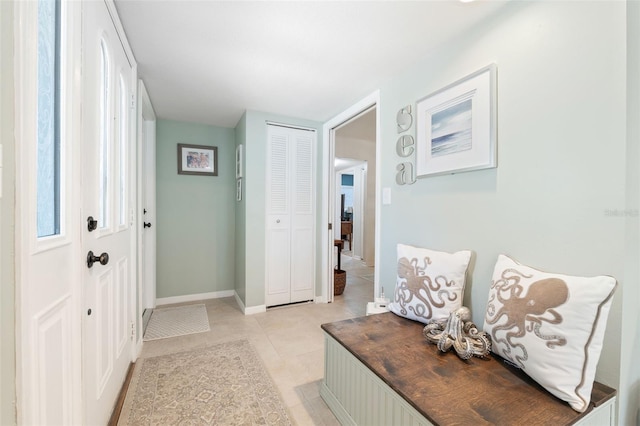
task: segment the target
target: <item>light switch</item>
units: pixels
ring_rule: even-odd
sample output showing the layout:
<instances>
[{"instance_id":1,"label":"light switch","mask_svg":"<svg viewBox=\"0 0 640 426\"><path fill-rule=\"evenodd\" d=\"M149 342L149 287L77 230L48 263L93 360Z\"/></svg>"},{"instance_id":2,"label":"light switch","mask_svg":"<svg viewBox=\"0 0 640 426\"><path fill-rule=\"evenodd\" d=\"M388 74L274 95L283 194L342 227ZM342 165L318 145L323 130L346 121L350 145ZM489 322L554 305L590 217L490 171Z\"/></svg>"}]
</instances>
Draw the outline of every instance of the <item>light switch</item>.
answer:
<instances>
[{"instance_id":1,"label":"light switch","mask_svg":"<svg viewBox=\"0 0 640 426\"><path fill-rule=\"evenodd\" d=\"M383 205L390 205L391 203L391 188L387 187L385 188L383 188Z\"/></svg>"}]
</instances>

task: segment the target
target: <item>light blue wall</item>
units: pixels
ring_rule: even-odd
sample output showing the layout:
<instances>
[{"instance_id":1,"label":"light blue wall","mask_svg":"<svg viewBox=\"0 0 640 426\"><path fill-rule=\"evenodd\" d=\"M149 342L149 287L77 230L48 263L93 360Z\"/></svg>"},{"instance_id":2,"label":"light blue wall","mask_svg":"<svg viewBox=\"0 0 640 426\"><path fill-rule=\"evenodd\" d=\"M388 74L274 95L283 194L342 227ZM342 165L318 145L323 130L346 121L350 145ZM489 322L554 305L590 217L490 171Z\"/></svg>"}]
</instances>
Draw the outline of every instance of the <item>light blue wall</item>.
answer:
<instances>
[{"instance_id":1,"label":"light blue wall","mask_svg":"<svg viewBox=\"0 0 640 426\"><path fill-rule=\"evenodd\" d=\"M157 120L157 225L157 297L162 298L233 290L235 281L235 138L234 129L165 120ZM178 143L213 146L218 147L218 176L178 175L177 170L177 147Z\"/></svg>"},{"instance_id":2,"label":"light blue wall","mask_svg":"<svg viewBox=\"0 0 640 426\"><path fill-rule=\"evenodd\" d=\"M316 169L319 207L322 187L319 164L321 157L322 123L255 111L246 111L234 130L203 125L164 120L157 120L157 206L158 212L157 275L157 298L206 293L234 289L246 308L264 306L265 286L265 196L267 121L310 127L317 130L317 162ZM220 176L216 177L177 175L177 143L187 143L218 146ZM243 201L236 202L235 149L238 144L244 145ZM197 197L199 193L212 196ZM317 286L317 293L321 294L321 287Z\"/></svg>"},{"instance_id":3,"label":"light blue wall","mask_svg":"<svg viewBox=\"0 0 640 426\"><path fill-rule=\"evenodd\" d=\"M396 243L405 243L446 251L469 249L474 252L465 299L476 323L482 325L493 268L498 254L503 253L539 269L581 275L613 275L620 284L612 307L597 379L619 389L622 423L630 422L637 408L638 369L620 351L621 345L638 353L637 309L622 301L626 293L638 300L638 248L627 240L637 241L638 178L635 172L627 176L626 167L638 169L637 140L626 142L626 23L625 2L512 2L504 7L499 15L455 40L381 88L382 186L392 188L392 205L381 205L381 286L392 288L396 274ZM498 169L424 178L412 185L398 186L395 182L396 165L402 161L395 151L397 110L493 62L498 66ZM635 326L624 326L635 333L635 339L621 333L626 318L635 319ZM632 212L618 217L607 213L611 211ZM627 150L636 153L627 166Z\"/></svg>"},{"instance_id":4,"label":"light blue wall","mask_svg":"<svg viewBox=\"0 0 640 426\"><path fill-rule=\"evenodd\" d=\"M253 307L265 305L265 269L266 201L265 197L266 185L266 158L267 128L266 121L271 121L293 125L304 126L317 129L317 166L321 159L322 123L288 117L256 111L247 111L243 119L246 134L245 143L245 177L246 208L245 245L246 249L245 282L238 284L245 287L246 293L244 301L246 307ZM321 181L317 178L318 196L315 204L320 207ZM316 176L320 176L320 168L316 166ZM316 286L319 294L322 286ZM317 250L317 259L320 255L320 250Z\"/></svg>"}]
</instances>

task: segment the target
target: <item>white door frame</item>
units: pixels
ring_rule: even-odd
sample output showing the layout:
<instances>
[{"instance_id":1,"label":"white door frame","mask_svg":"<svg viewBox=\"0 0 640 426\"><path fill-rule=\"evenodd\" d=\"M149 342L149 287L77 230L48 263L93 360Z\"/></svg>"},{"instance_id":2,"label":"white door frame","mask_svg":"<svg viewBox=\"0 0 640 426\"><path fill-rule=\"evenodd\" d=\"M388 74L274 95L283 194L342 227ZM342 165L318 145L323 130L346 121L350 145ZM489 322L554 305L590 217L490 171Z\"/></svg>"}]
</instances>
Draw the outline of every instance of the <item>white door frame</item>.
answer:
<instances>
[{"instance_id":1,"label":"white door frame","mask_svg":"<svg viewBox=\"0 0 640 426\"><path fill-rule=\"evenodd\" d=\"M376 194L380 194L381 180L380 98L380 92L377 90L326 122L323 126L323 148L322 181L329 186L323 188L322 192L321 225L324 229L321 240L321 274L322 292L320 302L333 302L333 268L334 246L333 242L334 231L328 227L340 226L334 223L335 197L330 197L330 193L335 192L335 173L333 161L335 157L335 130L343 124L358 116L372 107L376 106ZM379 245L380 233L380 195L376 198L375 221L375 252L374 261L376 266L374 274L374 295L379 293L379 266L380 249Z\"/></svg>"},{"instance_id":2,"label":"white door frame","mask_svg":"<svg viewBox=\"0 0 640 426\"><path fill-rule=\"evenodd\" d=\"M134 316L138 319L136 334L137 355L141 351L143 334L141 317L145 309L154 309L156 304L156 192L156 169L155 165L156 147L156 116L149 96L143 81L139 79L138 86L137 137L138 161L138 197L137 201L138 215L138 260L139 264L137 294L137 311ZM146 222L150 223L152 227L146 228L142 225Z\"/></svg>"}]
</instances>

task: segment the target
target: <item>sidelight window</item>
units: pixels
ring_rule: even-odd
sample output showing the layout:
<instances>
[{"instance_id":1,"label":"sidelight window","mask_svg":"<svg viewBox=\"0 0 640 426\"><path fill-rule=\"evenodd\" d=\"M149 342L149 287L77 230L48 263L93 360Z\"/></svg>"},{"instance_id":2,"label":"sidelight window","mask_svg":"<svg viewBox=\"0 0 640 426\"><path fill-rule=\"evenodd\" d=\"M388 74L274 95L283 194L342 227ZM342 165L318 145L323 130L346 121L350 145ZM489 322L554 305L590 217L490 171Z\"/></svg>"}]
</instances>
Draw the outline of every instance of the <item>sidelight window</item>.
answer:
<instances>
[{"instance_id":1,"label":"sidelight window","mask_svg":"<svg viewBox=\"0 0 640 426\"><path fill-rule=\"evenodd\" d=\"M60 102L61 84L61 6L60 1L52 0L39 0L38 5L37 79L37 152L36 157L37 189L36 201L37 207L37 236L41 238L60 234L61 196L60 190L61 174L61 162L60 158L61 144L60 132L61 124Z\"/></svg>"}]
</instances>

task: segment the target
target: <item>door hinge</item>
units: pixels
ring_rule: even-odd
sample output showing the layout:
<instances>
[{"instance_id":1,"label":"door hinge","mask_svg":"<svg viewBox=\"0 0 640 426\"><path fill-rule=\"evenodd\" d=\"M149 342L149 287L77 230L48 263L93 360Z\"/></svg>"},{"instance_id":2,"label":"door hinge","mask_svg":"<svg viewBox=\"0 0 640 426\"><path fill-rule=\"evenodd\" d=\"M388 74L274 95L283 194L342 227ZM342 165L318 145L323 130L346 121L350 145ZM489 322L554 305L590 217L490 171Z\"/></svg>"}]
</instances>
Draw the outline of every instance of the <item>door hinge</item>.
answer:
<instances>
[{"instance_id":1,"label":"door hinge","mask_svg":"<svg viewBox=\"0 0 640 426\"><path fill-rule=\"evenodd\" d=\"M130 323L131 329L131 337L130 335L131 340L134 340L135 334L135 326L134 322L132 322Z\"/></svg>"},{"instance_id":2,"label":"door hinge","mask_svg":"<svg viewBox=\"0 0 640 426\"><path fill-rule=\"evenodd\" d=\"M328 226L328 230L332 230L332 223L329 223Z\"/></svg>"},{"instance_id":3,"label":"door hinge","mask_svg":"<svg viewBox=\"0 0 640 426\"><path fill-rule=\"evenodd\" d=\"M131 99L130 106L131 109L135 109L136 107L136 101L135 96L136 95L132 94L130 96Z\"/></svg>"}]
</instances>

